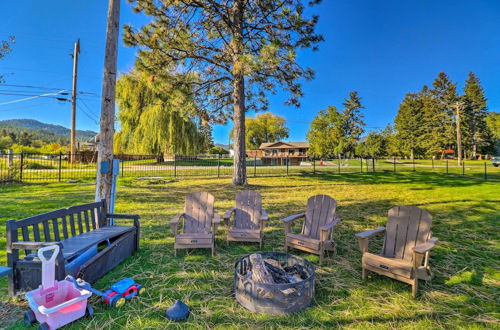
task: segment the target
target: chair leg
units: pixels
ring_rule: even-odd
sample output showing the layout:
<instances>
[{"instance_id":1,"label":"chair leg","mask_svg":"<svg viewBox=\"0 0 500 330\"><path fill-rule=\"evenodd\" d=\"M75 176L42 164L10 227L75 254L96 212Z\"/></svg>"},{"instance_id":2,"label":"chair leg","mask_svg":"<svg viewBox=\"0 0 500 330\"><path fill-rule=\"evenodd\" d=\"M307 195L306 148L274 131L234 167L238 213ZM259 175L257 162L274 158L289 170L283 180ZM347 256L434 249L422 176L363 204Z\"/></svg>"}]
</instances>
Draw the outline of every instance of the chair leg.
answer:
<instances>
[{"instance_id":1,"label":"chair leg","mask_svg":"<svg viewBox=\"0 0 500 330\"><path fill-rule=\"evenodd\" d=\"M365 268L362 268L362 278L364 281L367 277L367 272Z\"/></svg>"},{"instance_id":2,"label":"chair leg","mask_svg":"<svg viewBox=\"0 0 500 330\"><path fill-rule=\"evenodd\" d=\"M418 278L415 278L414 283L412 285L412 297L415 298L416 298L417 293L418 289Z\"/></svg>"},{"instance_id":3,"label":"chair leg","mask_svg":"<svg viewBox=\"0 0 500 330\"><path fill-rule=\"evenodd\" d=\"M213 246L212 249L212 257L215 256L215 246Z\"/></svg>"},{"instance_id":4,"label":"chair leg","mask_svg":"<svg viewBox=\"0 0 500 330\"><path fill-rule=\"evenodd\" d=\"M320 252L319 265L322 265L323 263L325 251L324 250L320 250Z\"/></svg>"},{"instance_id":5,"label":"chair leg","mask_svg":"<svg viewBox=\"0 0 500 330\"><path fill-rule=\"evenodd\" d=\"M177 249L174 248L174 255L176 258L177 254Z\"/></svg>"},{"instance_id":6,"label":"chair leg","mask_svg":"<svg viewBox=\"0 0 500 330\"><path fill-rule=\"evenodd\" d=\"M263 244L262 240L260 240L259 245L259 249L262 250L262 246Z\"/></svg>"}]
</instances>

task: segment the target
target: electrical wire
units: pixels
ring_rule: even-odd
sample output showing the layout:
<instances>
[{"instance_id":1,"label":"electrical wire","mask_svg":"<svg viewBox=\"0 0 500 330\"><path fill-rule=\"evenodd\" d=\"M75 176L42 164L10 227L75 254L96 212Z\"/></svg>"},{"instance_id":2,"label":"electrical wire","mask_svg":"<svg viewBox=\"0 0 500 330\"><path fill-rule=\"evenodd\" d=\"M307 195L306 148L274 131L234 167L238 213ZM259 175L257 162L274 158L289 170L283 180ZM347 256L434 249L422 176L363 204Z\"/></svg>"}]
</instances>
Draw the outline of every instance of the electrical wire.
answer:
<instances>
[{"instance_id":1,"label":"electrical wire","mask_svg":"<svg viewBox=\"0 0 500 330\"><path fill-rule=\"evenodd\" d=\"M25 101L42 97L57 95L58 95L63 92L65 92L68 90L61 90L61 91L53 93L47 93L39 95L27 97L28 98L19 99L0 103L0 106L19 102Z\"/></svg>"}]
</instances>

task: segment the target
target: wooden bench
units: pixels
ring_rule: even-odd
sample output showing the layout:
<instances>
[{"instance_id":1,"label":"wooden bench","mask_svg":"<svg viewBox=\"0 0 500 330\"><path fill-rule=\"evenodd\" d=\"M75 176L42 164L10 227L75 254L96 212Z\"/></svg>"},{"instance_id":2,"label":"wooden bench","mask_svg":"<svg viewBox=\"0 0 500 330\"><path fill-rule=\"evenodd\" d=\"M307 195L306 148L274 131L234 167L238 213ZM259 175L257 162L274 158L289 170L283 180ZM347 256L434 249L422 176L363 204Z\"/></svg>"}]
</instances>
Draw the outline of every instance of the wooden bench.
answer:
<instances>
[{"instance_id":1,"label":"wooden bench","mask_svg":"<svg viewBox=\"0 0 500 330\"><path fill-rule=\"evenodd\" d=\"M78 277L92 283L104 275L133 253L139 249L140 224L138 215L114 214L107 213L106 200L97 202L74 206L49 212L20 220L8 220L6 224L7 238L7 256L8 266L13 270L9 275L9 295L14 296L19 292L37 288L41 282L41 264L36 255L36 250L44 246L58 244L63 252L59 254L56 263L56 278L60 280L64 279L67 273L67 265L74 259L90 249L95 249L96 253L92 255L79 266ZM133 225L127 226L109 225L109 218L118 219L128 219L133 220ZM19 251L24 250L24 257L20 257Z\"/></svg>"}]
</instances>

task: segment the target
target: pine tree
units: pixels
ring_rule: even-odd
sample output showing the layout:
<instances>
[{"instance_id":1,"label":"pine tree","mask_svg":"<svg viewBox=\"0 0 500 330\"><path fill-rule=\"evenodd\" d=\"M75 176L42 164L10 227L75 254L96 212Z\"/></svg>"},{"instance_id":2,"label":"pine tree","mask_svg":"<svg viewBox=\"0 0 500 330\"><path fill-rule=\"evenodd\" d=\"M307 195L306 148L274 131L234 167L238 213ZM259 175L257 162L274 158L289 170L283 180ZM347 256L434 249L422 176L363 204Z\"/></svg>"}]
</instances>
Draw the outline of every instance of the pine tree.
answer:
<instances>
[{"instance_id":1,"label":"pine tree","mask_svg":"<svg viewBox=\"0 0 500 330\"><path fill-rule=\"evenodd\" d=\"M266 0L256 1L234 0L223 1L205 0L189 1L167 0L162 1L148 0L129 0L134 6L134 11L147 15L152 19L149 23L137 30L130 26L125 27L125 41L128 46L140 46L138 61L138 66L156 75L163 72L164 68L174 66L180 72L188 74L191 79L188 83L192 86L197 103L201 109L208 109L213 117L220 121L232 115L235 130L233 184L242 185L246 183L245 148L245 114L247 110L262 110L267 106L266 93L275 93L278 86L291 94L288 104L298 105L302 92L299 81L301 78L310 79L314 76L312 70L303 68L296 62L296 53L298 49L312 48L323 39L314 32L318 17L304 18L304 6L301 0ZM319 0L311 0L309 4L317 4Z\"/></svg>"},{"instance_id":2,"label":"pine tree","mask_svg":"<svg viewBox=\"0 0 500 330\"><path fill-rule=\"evenodd\" d=\"M427 88L425 87L420 93L407 93L399 107L395 120L395 126L396 134L394 139L399 150L409 155L411 159L414 159L414 155L422 153L422 142L424 115L424 98L427 94Z\"/></svg>"},{"instance_id":3,"label":"pine tree","mask_svg":"<svg viewBox=\"0 0 500 330\"><path fill-rule=\"evenodd\" d=\"M470 154L473 159L476 159L478 148L481 144L485 145L485 139L488 134L486 122L487 110L487 100L484 94L484 91L479 79L470 71L463 90L464 94L462 98L464 119L462 119L464 136L467 145L471 146Z\"/></svg>"},{"instance_id":4,"label":"pine tree","mask_svg":"<svg viewBox=\"0 0 500 330\"><path fill-rule=\"evenodd\" d=\"M351 91L348 99L344 99L343 105L344 109L342 113L343 121L343 133L341 141L342 148L341 149L340 154L348 154L355 155L355 147L364 131L365 124L363 120L363 115L360 110L366 108L361 103L361 98L356 91Z\"/></svg>"}]
</instances>

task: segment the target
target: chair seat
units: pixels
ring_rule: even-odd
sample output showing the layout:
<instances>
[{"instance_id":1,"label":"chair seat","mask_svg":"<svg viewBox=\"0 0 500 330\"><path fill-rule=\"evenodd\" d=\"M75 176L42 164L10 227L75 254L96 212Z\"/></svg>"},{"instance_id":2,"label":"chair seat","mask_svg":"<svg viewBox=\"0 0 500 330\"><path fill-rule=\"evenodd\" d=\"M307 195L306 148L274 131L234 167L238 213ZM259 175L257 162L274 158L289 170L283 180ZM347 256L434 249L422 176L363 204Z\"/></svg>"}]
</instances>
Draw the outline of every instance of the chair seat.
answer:
<instances>
[{"instance_id":1,"label":"chair seat","mask_svg":"<svg viewBox=\"0 0 500 330\"><path fill-rule=\"evenodd\" d=\"M228 231L228 236L229 238L240 239L260 239L261 237L261 231L258 229L246 229L230 228Z\"/></svg>"},{"instance_id":2,"label":"chair seat","mask_svg":"<svg viewBox=\"0 0 500 330\"><path fill-rule=\"evenodd\" d=\"M308 236L300 234L296 234L289 233L286 237L287 244L289 244L295 246L295 247L300 246L315 250L319 250L320 242L320 240L312 238Z\"/></svg>"},{"instance_id":3,"label":"chair seat","mask_svg":"<svg viewBox=\"0 0 500 330\"><path fill-rule=\"evenodd\" d=\"M178 245L182 245L191 244L195 247L195 245L199 245L212 244L214 237L213 233L182 233L177 235L175 239L175 243Z\"/></svg>"},{"instance_id":4,"label":"chair seat","mask_svg":"<svg viewBox=\"0 0 500 330\"><path fill-rule=\"evenodd\" d=\"M390 258L366 252L362 256L362 263L373 268L372 271L376 271L375 269L401 276L407 278L412 278L412 262L401 259Z\"/></svg>"}]
</instances>

